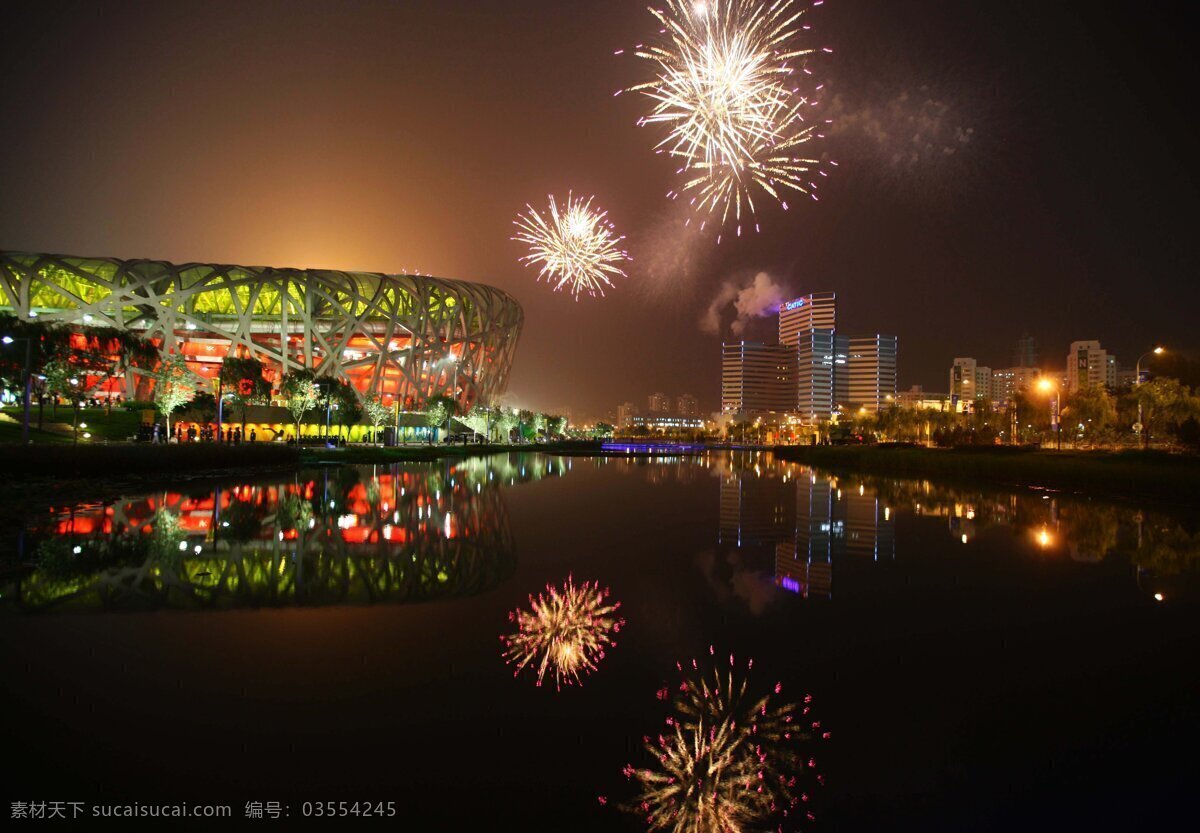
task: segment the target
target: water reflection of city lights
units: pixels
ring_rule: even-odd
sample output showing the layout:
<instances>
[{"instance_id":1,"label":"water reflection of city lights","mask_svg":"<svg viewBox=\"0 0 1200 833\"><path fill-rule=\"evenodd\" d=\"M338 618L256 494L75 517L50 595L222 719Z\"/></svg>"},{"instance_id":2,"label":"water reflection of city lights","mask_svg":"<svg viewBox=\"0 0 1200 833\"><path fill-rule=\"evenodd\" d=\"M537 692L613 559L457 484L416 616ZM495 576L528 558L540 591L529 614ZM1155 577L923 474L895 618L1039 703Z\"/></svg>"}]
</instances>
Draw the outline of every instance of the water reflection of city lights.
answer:
<instances>
[{"instance_id":1,"label":"water reflection of city lights","mask_svg":"<svg viewBox=\"0 0 1200 833\"><path fill-rule=\"evenodd\" d=\"M161 492L121 499L109 505L81 505L51 508L49 518L32 523L24 539L25 557L38 566L0 588L0 597L28 609L136 608L395 602L468 595L495 585L513 566L512 543L498 484L526 464L524 459L504 457L461 461L448 469L424 464L302 472L277 481L222 485L197 493ZM566 474L566 464L546 464L542 455L524 455L531 464L521 481ZM61 580L70 569L72 581Z\"/></svg>"},{"instance_id":2,"label":"water reflection of city lights","mask_svg":"<svg viewBox=\"0 0 1200 833\"><path fill-rule=\"evenodd\" d=\"M517 632L502 637L505 662L515 666L514 677L527 667L536 667L536 686L542 686L547 671L553 670L557 688L582 682L582 677L596 670L598 662L605 657L607 649L616 645L614 638L626 622L616 615L621 603L608 601L609 589L601 589L598 582L586 582L577 585L569 575L561 587L548 584L544 593L529 598L530 607L511 611L508 618L517 625Z\"/></svg>"}]
</instances>

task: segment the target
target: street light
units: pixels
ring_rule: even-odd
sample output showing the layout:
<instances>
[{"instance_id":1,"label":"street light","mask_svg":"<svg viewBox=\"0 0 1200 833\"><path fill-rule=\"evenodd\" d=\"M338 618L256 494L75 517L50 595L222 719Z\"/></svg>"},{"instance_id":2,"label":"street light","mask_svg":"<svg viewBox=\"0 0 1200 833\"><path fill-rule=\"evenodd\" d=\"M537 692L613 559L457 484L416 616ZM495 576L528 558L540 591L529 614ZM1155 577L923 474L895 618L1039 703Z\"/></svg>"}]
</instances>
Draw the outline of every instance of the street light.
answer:
<instances>
[{"instance_id":1,"label":"street light","mask_svg":"<svg viewBox=\"0 0 1200 833\"><path fill-rule=\"evenodd\" d=\"M6 347L22 340L26 344L23 372L24 382L22 438L22 444L29 444L30 408L30 404L32 389L31 358L31 338L14 338L6 334L0 340Z\"/></svg>"},{"instance_id":2,"label":"street light","mask_svg":"<svg viewBox=\"0 0 1200 833\"><path fill-rule=\"evenodd\" d=\"M438 363L449 362L453 367L453 380L451 390L451 401L457 403L457 392L458 384L457 379L460 360L452 352ZM452 408L448 408L446 428L446 435L448 439L451 432Z\"/></svg>"},{"instance_id":3,"label":"street light","mask_svg":"<svg viewBox=\"0 0 1200 833\"><path fill-rule=\"evenodd\" d=\"M217 421L215 442L219 443L223 442L222 438L223 422L223 404L226 398L232 397L232 394L223 392L221 383L219 381L217 403ZM299 447L299 440L297 437L297 444Z\"/></svg>"},{"instance_id":4,"label":"street light","mask_svg":"<svg viewBox=\"0 0 1200 833\"><path fill-rule=\"evenodd\" d=\"M1057 450L1061 450L1061 428L1059 416L1059 400L1060 392L1058 386L1049 378L1043 377L1038 380L1037 386L1040 392L1048 394L1052 392L1054 395L1051 401L1051 426L1056 434L1056 446Z\"/></svg>"},{"instance_id":5,"label":"street light","mask_svg":"<svg viewBox=\"0 0 1200 833\"><path fill-rule=\"evenodd\" d=\"M1141 385L1142 381L1140 373L1140 365L1142 360L1152 355L1160 355L1166 351L1161 345L1156 347L1140 356L1137 360L1135 367L1135 377L1134 384L1135 388ZM1138 415L1135 430L1140 436L1144 432L1142 403L1139 397L1138 402Z\"/></svg>"}]
</instances>

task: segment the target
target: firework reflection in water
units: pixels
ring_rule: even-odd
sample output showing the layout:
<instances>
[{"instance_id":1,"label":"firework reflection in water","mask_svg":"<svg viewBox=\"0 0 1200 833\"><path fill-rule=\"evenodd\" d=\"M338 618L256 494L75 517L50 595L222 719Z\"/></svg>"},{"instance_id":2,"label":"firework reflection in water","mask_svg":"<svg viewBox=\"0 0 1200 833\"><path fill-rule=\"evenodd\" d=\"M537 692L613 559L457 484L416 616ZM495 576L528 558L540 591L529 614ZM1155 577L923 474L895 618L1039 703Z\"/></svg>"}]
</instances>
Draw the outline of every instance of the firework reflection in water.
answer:
<instances>
[{"instance_id":1,"label":"firework reflection in water","mask_svg":"<svg viewBox=\"0 0 1200 833\"><path fill-rule=\"evenodd\" d=\"M658 700L672 700L672 710L661 733L655 738L645 737L645 747L657 764L642 768L626 765L622 772L641 789L630 810L644 817L650 830L696 833L727 833L752 829L788 829L813 819L808 784L824 785L809 747L816 741L831 737L811 715L811 695L798 705L782 702L782 684L776 683L767 693L755 697L750 682L753 659L739 667L731 654L725 667L713 657L710 672L694 659L689 665L677 664L682 678L673 693L667 686L657 691Z\"/></svg>"},{"instance_id":2,"label":"firework reflection in water","mask_svg":"<svg viewBox=\"0 0 1200 833\"><path fill-rule=\"evenodd\" d=\"M610 590L600 588L598 581L578 584L569 576L560 588L548 583L544 592L529 598L529 608L519 608L509 613L509 620L517 625L517 632L502 636L505 662L515 666L514 677L528 667L536 667L536 686L542 686L548 670L553 669L556 688L581 683L583 677L595 670L609 648L616 645L614 638L626 622L616 615L621 603L608 601Z\"/></svg>"}]
</instances>

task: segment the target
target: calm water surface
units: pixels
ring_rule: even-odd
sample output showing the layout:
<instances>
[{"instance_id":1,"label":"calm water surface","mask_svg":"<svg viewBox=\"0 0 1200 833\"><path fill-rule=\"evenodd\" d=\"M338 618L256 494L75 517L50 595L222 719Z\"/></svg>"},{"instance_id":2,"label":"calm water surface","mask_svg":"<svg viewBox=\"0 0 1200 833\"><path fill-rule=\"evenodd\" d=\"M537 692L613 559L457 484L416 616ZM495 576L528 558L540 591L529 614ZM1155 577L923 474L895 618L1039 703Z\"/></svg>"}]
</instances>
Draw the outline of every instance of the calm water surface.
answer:
<instances>
[{"instance_id":1,"label":"calm water surface","mask_svg":"<svg viewBox=\"0 0 1200 833\"><path fill-rule=\"evenodd\" d=\"M510 824L528 830L638 830L640 787L621 770L662 768L642 740L660 735L679 682L735 661L735 679L792 711L809 732L792 792L810 797L783 821L784 830L1129 829L1190 813L1193 765L1184 766L1200 740L1197 579L1200 527L1195 516L1093 502L1049 492L975 492L918 481L843 478L749 452L635 459L511 455L446 463L305 470L294 475L54 508L3 534L8 556L29 567L5 574L0 612L6 695L7 801L228 802L240 818L247 801L282 801L290 821L255 824L294 830L305 801L395 801L403 829L453 830ZM551 662L539 688L534 666L515 673L502 655L516 627L509 614L568 577L609 593L592 619L595 669L559 691ZM363 829L395 822L359 820L313 824Z\"/></svg>"}]
</instances>

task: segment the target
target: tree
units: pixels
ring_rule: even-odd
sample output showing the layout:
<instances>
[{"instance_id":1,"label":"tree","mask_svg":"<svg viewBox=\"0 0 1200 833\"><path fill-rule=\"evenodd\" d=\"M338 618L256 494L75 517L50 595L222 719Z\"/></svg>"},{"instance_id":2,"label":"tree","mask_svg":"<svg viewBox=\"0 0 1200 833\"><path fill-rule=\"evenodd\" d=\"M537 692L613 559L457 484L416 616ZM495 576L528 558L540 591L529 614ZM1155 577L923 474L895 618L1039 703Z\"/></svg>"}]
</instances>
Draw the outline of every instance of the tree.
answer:
<instances>
[{"instance_id":1,"label":"tree","mask_svg":"<svg viewBox=\"0 0 1200 833\"><path fill-rule=\"evenodd\" d=\"M75 363L82 361L88 364L99 378L96 387L106 388L113 379L125 375L132 367L151 368L159 356L156 346L140 333L108 327L84 327L77 333L73 333L68 342ZM111 413L112 395L107 397L107 412Z\"/></svg>"},{"instance_id":2,"label":"tree","mask_svg":"<svg viewBox=\"0 0 1200 833\"><path fill-rule=\"evenodd\" d=\"M1193 452L1200 451L1200 420L1195 416L1191 416L1178 425L1176 432L1176 438L1184 447Z\"/></svg>"},{"instance_id":3,"label":"tree","mask_svg":"<svg viewBox=\"0 0 1200 833\"><path fill-rule=\"evenodd\" d=\"M301 424L305 415L320 403L320 392L313 371L306 368L298 368L287 373L283 378L281 384L281 394L286 401L286 406L294 421L297 445L301 435Z\"/></svg>"},{"instance_id":4,"label":"tree","mask_svg":"<svg viewBox=\"0 0 1200 833\"><path fill-rule=\"evenodd\" d=\"M335 406L338 416L338 423L344 435L348 436L348 426L352 426L360 423L364 415L363 405L352 385L344 380L338 380L338 385L334 388Z\"/></svg>"},{"instance_id":5,"label":"tree","mask_svg":"<svg viewBox=\"0 0 1200 833\"><path fill-rule=\"evenodd\" d=\"M614 427L610 424L602 422L597 422L594 427L593 433L595 437L611 437L614 432Z\"/></svg>"},{"instance_id":6,"label":"tree","mask_svg":"<svg viewBox=\"0 0 1200 833\"><path fill-rule=\"evenodd\" d=\"M499 409L496 414L494 420L495 428L502 438L504 443L510 443L512 440L511 431L518 426L518 416L513 410Z\"/></svg>"},{"instance_id":7,"label":"tree","mask_svg":"<svg viewBox=\"0 0 1200 833\"><path fill-rule=\"evenodd\" d=\"M379 394L374 394L367 398L364 407L367 419L371 424L374 432L377 436L381 425L389 419L392 414L392 408L383 403L382 398Z\"/></svg>"},{"instance_id":8,"label":"tree","mask_svg":"<svg viewBox=\"0 0 1200 833\"><path fill-rule=\"evenodd\" d=\"M1153 431L1163 428L1174 428L1183 422L1195 412L1197 405L1189 390L1176 379L1157 377L1136 387L1133 392L1135 400L1142 408L1143 441L1145 448L1150 446Z\"/></svg>"},{"instance_id":9,"label":"tree","mask_svg":"<svg viewBox=\"0 0 1200 833\"><path fill-rule=\"evenodd\" d=\"M451 397L444 395L438 395L427 399L424 411L427 426L436 430L444 426L449 418L457 412L457 402Z\"/></svg>"},{"instance_id":10,"label":"tree","mask_svg":"<svg viewBox=\"0 0 1200 833\"><path fill-rule=\"evenodd\" d=\"M485 406L475 405L468 414L462 417L461 421L478 434L482 434L490 440L490 431L492 419L492 414L491 410Z\"/></svg>"},{"instance_id":11,"label":"tree","mask_svg":"<svg viewBox=\"0 0 1200 833\"><path fill-rule=\"evenodd\" d=\"M187 366L185 357L181 354L174 353L164 357L156 373L155 396L156 406L166 419L166 434L169 439L171 434L170 415L176 408L189 402L195 397L197 386L202 383Z\"/></svg>"},{"instance_id":12,"label":"tree","mask_svg":"<svg viewBox=\"0 0 1200 833\"><path fill-rule=\"evenodd\" d=\"M57 420L57 408L59 396L68 396L71 389L71 380L76 379L75 372L64 358L54 357L44 364L41 370L41 375L43 382L42 388L43 394L51 397L53 418Z\"/></svg>"},{"instance_id":13,"label":"tree","mask_svg":"<svg viewBox=\"0 0 1200 833\"><path fill-rule=\"evenodd\" d=\"M183 413L196 423L205 424L215 421L217 408L215 395L207 391L199 391Z\"/></svg>"},{"instance_id":14,"label":"tree","mask_svg":"<svg viewBox=\"0 0 1200 833\"><path fill-rule=\"evenodd\" d=\"M1014 395L1014 404L1018 426L1018 439L1026 442L1036 439L1040 441L1047 435L1050 429L1050 399L1045 395L1040 395L1035 391L1027 391L1023 390Z\"/></svg>"},{"instance_id":15,"label":"tree","mask_svg":"<svg viewBox=\"0 0 1200 833\"><path fill-rule=\"evenodd\" d=\"M1114 399L1107 389L1099 385L1085 385L1068 397L1063 409L1063 421L1073 425L1072 434L1092 445L1106 440L1116 422L1117 414Z\"/></svg>"},{"instance_id":16,"label":"tree","mask_svg":"<svg viewBox=\"0 0 1200 833\"><path fill-rule=\"evenodd\" d=\"M560 436L564 434L566 430L568 422L566 416L547 416L546 421L547 431L548 435Z\"/></svg>"},{"instance_id":17,"label":"tree","mask_svg":"<svg viewBox=\"0 0 1200 833\"><path fill-rule=\"evenodd\" d=\"M252 357L227 357L222 364L219 377L223 387L231 396L233 403L240 413L243 433L245 432L248 406L263 400L270 395L270 386L264 377L265 368L261 361Z\"/></svg>"}]
</instances>

